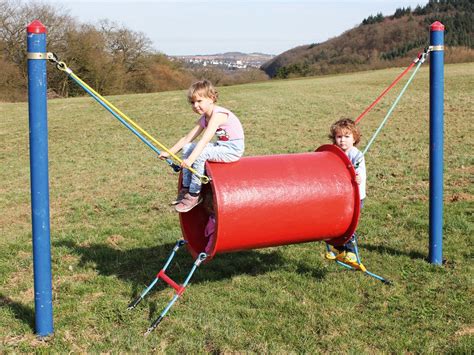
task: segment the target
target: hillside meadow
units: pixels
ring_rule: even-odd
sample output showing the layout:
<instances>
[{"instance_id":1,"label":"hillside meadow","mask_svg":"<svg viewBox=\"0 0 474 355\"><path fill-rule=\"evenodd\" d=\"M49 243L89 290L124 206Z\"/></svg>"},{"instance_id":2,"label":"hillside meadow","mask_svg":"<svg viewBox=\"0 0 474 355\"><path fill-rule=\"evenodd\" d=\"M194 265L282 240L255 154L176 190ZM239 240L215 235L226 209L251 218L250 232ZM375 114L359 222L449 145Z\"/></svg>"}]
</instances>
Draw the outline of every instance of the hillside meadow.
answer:
<instances>
[{"instance_id":1,"label":"hillside meadow","mask_svg":"<svg viewBox=\"0 0 474 355\"><path fill-rule=\"evenodd\" d=\"M181 238L178 216L169 203L175 195L178 176L148 148L89 97L52 100L48 103L52 258L55 335L45 342L34 336L34 309L28 143L28 109L26 103L12 104L0 103L0 189L0 352L150 352L195 353L246 352L459 353L470 353L474 350L472 237L473 233L473 175L472 104L474 63L445 66L445 117L444 266L433 266L426 261L428 248L429 161L429 63L424 65L367 155L368 195L359 225L361 259L369 270L393 281L391 287L363 274L348 270L324 259L324 243L317 242L222 254L199 268L186 291L158 328L148 338L142 335L152 320L156 318L174 293L161 282L135 310L127 312L127 304L150 282L163 265L175 242ZM402 67L383 70L296 80L276 81L220 88L220 104L231 109L242 119L246 134L246 155L310 152L326 142L330 124L342 116L357 117L401 71ZM185 91L107 97L165 145L170 146L192 126L195 117L186 101ZM363 148L401 89L403 81L361 122ZM182 282L194 260L183 249L168 272L176 280Z\"/></svg>"}]
</instances>

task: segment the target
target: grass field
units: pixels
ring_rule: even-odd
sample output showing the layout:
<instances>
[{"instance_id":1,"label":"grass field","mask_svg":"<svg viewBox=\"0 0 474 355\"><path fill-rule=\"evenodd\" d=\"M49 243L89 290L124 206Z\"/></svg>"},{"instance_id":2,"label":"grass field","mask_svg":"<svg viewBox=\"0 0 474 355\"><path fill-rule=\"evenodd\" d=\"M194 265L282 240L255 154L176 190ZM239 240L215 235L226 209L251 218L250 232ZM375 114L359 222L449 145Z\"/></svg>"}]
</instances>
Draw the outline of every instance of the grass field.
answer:
<instances>
[{"instance_id":1,"label":"grass field","mask_svg":"<svg viewBox=\"0 0 474 355\"><path fill-rule=\"evenodd\" d=\"M213 261L199 268L188 289L153 334L142 337L150 322L157 317L174 292L161 284L132 312L126 310L129 301L149 283L163 264L176 241L181 238L178 216L168 203L175 196L177 176L156 155L89 97L49 101L49 147L54 321L55 335L46 342L34 336L34 302L30 208L27 104L0 104L1 215L0 264L0 353L9 352L235 352L470 353L474 352L472 239L473 235L473 124L474 63L445 66L445 135L444 250L446 265L440 268L426 262L428 247L429 159L429 66L425 64L367 155L368 195L359 226L361 256L368 269L395 282L391 287L358 272L352 272L323 259L324 245L317 242L217 255ZM330 123L342 116L358 116L401 71L401 67L387 70L297 80L279 81L220 88L220 104L233 110L241 118L246 132L247 156L311 151L326 142ZM161 93L112 97L108 98L168 147L191 127L195 118L182 91ZM401 89L401 83L361 123L363 148ZM192 264L191 256L183 250L169 272L174 279L183 280Z\"/></svg>"}]
</instances>

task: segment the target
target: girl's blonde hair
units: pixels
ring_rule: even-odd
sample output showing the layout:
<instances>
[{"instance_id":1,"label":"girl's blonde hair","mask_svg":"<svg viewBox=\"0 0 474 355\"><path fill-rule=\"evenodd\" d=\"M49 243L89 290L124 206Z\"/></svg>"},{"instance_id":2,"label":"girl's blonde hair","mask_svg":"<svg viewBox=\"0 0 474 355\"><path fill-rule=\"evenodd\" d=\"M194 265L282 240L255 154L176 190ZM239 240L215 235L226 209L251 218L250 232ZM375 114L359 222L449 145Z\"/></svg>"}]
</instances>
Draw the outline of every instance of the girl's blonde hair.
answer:
<instances>
[{"instance_id":1,"label":"girl's blonde hair","mask_svg":"<svg viewBox=\"0 0 474 355\"><path fill-rule=\"evenodd\" d=\"M360 141L361 135L360 131L353 120L349 118L342 118L333 124L330 129L330 133L328 136L334 144L336 143L335 138L338 133L351 132L354 138L354 145L356 146Z\"/></svg>"},{"instance_id":2,"label":"girl's blonde hair","mask_svg":"<svg viewBox=\"0 0 474 355\"><path fill-rule=\"evenodd\" d=\"M189 104L190 103L192 103L196 96L200 96L209 98L213 100L213 102L216 102L218 97L218 93L217 91L211 82L207 80L201 80L192 84L190 88L189 87L187 96Z\"/></svg>"}]
</instances>

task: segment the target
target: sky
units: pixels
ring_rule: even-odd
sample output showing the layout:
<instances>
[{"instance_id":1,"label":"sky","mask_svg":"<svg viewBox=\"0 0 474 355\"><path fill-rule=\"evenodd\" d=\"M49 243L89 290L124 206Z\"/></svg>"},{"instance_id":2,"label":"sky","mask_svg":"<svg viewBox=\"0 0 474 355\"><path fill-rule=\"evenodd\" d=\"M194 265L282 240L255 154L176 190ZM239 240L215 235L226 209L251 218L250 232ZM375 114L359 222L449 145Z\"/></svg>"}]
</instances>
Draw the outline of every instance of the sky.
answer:
<instances>
[{"instance_id":1,"label":"sky","mask_svg":"<svg viewBox=\"0 0 474 355\"><path fill-rule=\"evenodd\" d=\"M136 32L142 32L152 41L154 49L168 55L186 55L213 54L236 51L247 53L257 52L276 55L297 46L323 42L337 36L361 23L363 19L380 12L385 16L393 14L397 8L423 6L427 4L428 0L299 0L292 1L284 0L162 0L45 0L41 2L50 3L57 8L68 10L69 14L81 22L96 24L98 20L107 19Z\"/></svg>"}]
</instances>

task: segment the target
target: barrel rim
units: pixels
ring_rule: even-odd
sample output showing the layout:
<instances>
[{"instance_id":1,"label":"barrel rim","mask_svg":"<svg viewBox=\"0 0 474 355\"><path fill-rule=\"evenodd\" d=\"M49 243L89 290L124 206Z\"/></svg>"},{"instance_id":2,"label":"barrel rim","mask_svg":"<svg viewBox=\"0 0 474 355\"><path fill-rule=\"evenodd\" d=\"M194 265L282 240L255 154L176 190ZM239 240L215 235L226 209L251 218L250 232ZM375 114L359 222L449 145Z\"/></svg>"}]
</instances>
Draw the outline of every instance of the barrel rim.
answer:
<instances>
[{"instance_id":1,"label":"barrel rim","mask_svg":"<svg viewBox=\"0 0 474 355\"><path fill-rule=\"evenodd\" d=\"M314 152L330 152L336 154L340 158L341 158L349 170L350 175L351 175L354 194L354 211L351 223L348 228L346 232L340 237L328 240L326 242L331 245L343 245L349 241L356 230L359 221L360 211L360 195L358 185L356 181L356 176L355 169L352 163L348 157L342 149L337 146L333 144L326 144L317 148Z\"/></svg>"}]
</instances>

